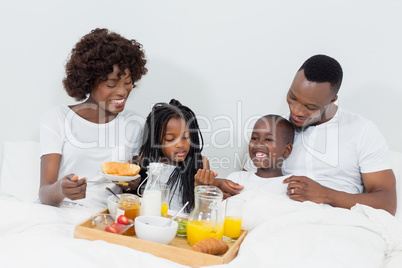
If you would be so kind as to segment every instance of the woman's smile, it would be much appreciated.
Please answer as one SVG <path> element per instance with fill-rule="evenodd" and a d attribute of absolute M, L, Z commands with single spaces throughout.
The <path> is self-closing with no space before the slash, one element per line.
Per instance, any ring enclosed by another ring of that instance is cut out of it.
<path fill-rule="evenodd" d="M 117 108 L 121 108 L 124 107 L 127 99 L 125 98 L 121 98 L 123 99 L 116 99 L 110 100 L 110 103 Z"/>

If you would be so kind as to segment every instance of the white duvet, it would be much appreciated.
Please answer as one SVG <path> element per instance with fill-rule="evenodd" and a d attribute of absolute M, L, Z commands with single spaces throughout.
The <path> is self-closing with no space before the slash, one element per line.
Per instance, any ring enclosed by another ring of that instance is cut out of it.
<path fill-rule="evenodd" d="M 243 217 L 243 226 L 251 230 L 240 247 L 239 255 L 230 263 L 218 267 L 371 267 L 402 267 L 402 224 L 387 212 L 358 204 L 350 210 L 335 208 L 325 205 L 320 205 L 309 202 L 300 203 L 281 196 L 271 195 L 267 196 L 257 193 L 242 196 L 246 199 L 246 208 Z M 73 238 L 74 226 L 90 216 L 94 212 L 75 207 L 58 208 L 37 204 L 0 200 L 0 267 L 155 267 L 186 267 L 176 263 L 125 247 L 101 241 L 90 241 Z"/>

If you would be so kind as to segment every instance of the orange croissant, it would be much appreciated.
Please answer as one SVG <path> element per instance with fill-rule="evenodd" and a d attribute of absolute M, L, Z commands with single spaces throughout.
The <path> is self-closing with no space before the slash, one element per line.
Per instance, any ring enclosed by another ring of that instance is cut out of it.
<path fill-rule="evenodd" d="M 140 171 L 140 166 L 134 164 L 115 162 L 103 162 L 101 166 L 102 171 L 106 174 L 122 176 L 133 176 L 137 175 Z"/>

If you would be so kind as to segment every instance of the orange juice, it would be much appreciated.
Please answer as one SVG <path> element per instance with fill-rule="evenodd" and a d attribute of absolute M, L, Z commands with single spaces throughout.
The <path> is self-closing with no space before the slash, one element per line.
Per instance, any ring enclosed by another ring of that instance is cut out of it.
<path fill-rule="evenodd" d="M 233 238 L 237 238 L 240 236 L 241 230 L 242 219 L 241 217 L 233 216 L 227 216 L 226 218 L 225 216 L 224 226 L 224 230 L 223 235 L 227 237 Z"/>
<path fill-rule="evenodd" d="M 168 204 L 166 203 L 162 203 L 161 206 L 161 215 L 162 217 L 166 217 L 167 216 L 168 208 Z"/>
<path fill-rule="evenodd" d="M 223 235 L 223 224 L 221 225 L 216 225 L 214 229 L 212 227 L 211 221 L 201 220 L 202 221 L 195 220 L 193 221 L 189 221 L 187 224 L 187 236 L 188 242 L 192 245 L 193 245 L 197 242 L 207 238 L 213 238 L 222 239 Z"/>

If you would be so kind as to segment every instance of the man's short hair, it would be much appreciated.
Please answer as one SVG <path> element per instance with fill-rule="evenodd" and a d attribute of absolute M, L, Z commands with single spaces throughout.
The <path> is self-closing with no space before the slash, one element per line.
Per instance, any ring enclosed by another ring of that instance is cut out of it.
<path fill-rule="evenodd" d="M 315 55 L 306 60 L 300 68 L 299 71 L 304 69 L 304 75 L 308 81 L 320 83 L 329 82 L 331 86 L 331 88 L 335 95 L 337 94 L 341 85 L 343 77 L 343 73 L 342 68 L 338 61 L 328 56 L 319 54 L 320 55 Z"/>

